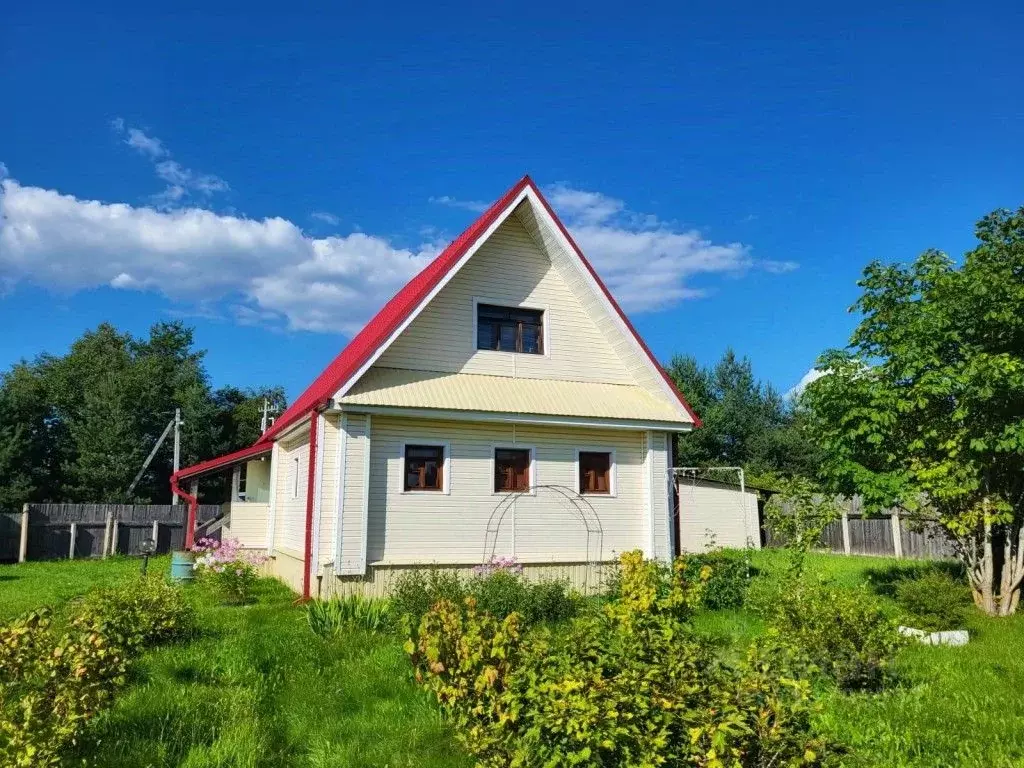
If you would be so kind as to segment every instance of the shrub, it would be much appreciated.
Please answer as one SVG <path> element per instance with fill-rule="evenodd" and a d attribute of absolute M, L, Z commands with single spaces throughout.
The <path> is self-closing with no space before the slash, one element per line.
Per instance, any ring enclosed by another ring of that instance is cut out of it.
<path fill-rule="evenodd" d="M 77 742 L 86 723 L 96 715 L 125 681 L 126 660 L 125 651 L 99 632 L 75 628 L 62 634 L 54 630 L 48 610 L 29 613 L 0 629 L 0 757 L 4 766 L 55 766 L 61 764 L 63 755 Z"/>
<path fill-rule="evenodd" d="M 680 556 L 684 564 L 686 578 L 697 580 L 701 571 L 706 566 L 712 570 L 705 584 L 703 595 L 703 605 L 712 610 L 739 607 L 743 605 L 750 579 L 749 575 L 750 567 L 743 552 L 737 550 L 720 549 L 701 554 L 692 554 Z"/>
<path fill-rule="evenodd" d="M 969 590 L 966 585 L 953 579 L 949 574 L 938 570 L 929 569 L 913 577 L 898 581 L 895 588 L 895 596 L 898 603 L 907 616 L 910 623 L 916 628 L 928 631 L 938 631 L 962 628 L 965 618 L 965 610 L 970 600 Z"/>
<path fill-rule="evenodd" d="M 895 623 L 884 613 L 877 601 L 862 588 L 853 590 L 821 585 L 809 585 L 798 580 L 787 582 L 775 592 L 774 601 L 763 606 L 762 615 L 779 633 L 796 643 L 819 669 L 831 677 L 843 690 L 879 690 L 891 680 L 894 657 L 903 642 L 897 632 Z"/>
<path fill-rule="evenodd" d="M 445 601 L 426 614 L 407 644 L 419 680 L 433 693 L 456 728 L 458 737 L 481 766 L 600 765 L 656 765 L 753 766 L 822 764 L 827 749 L 811 732 L 812 706 L 808 683 L 795 681 L 783 666 L 788 656 L 775 651 L 754 653 L 736 669 L 719 663 L 710 647 L 687 632 L 679 616 L 699 601 L 700 583 L 686 583 L 677 567 L 667 591 L 658 568 L 633 552 L 622 557 L 622 580 L 617 598 L 602 611 L 579 617 L 555 631 L 548 627 L 523 635 L 516 613 L 501 621 L 478 611 L 470 598 L 464 611 Z"/>
<path fill-rule="evenodd" d="M 69 606 L 66 629 L 57 630 L 48 611 L 32 612 L 0 628 L 0 764 L 7 766 L 58 766 L 78 741 L 86 724 L 99 713 L 126 681 L 127 666 L 132 657 L 148 646 L 169 641 L 189 632 L 194 624 L 192 610 L 179 592 L 155 577 L 95 591 Z"/>
<path fill-rule="evenodd" d="M 266 556 L 243 550 L 238 539 L 222 542 L 214 539 L 202 538 L 192 550 L 200 554 L 195 563 L 195 572 L 201 579 L 211 581 L 216 586 L 227 601 L 242 604 L 251 601 L 253 588 L 259 576 L 259 569 L 266 561 Z"/>
<path fill-rule="evenodd" d="M 70 624 L 76 628 L 102 634 L 107 640 L 131 653 L 135 653 L 147 647 L 172 641 L 188 635 L 194 630 L 194 612 L 181 590 L 170 585 L 160 576 L 153 575 L 142 579 L 129 581 L 123 584 L 90 592 L 73 606 Z"/>
<path fill-rule="evenodd" d="M 396 616 L 406 618 L 415 626 L 426 613 L 438 602 L 445 600 L 457 606 L 461 606 L 468 593 L 464 580 L 455 571 L 436 569 L 420 569 L 414 568 L 402 572 L 395 580 L 391 595 L 392 605 Z"/>
<path fill-rule="evenodd" d="M 370 632 L 384 632 L 393 626 L 391 607 L 387 600 L 368 598 L 358 595 L 350 595 L 345 597 L 328 600 L 314 600 L 306 606 L 308 624 L 314 633 L 324 638 L 337 637 L 345 628 L 358 627 Z"/>
<path fill-rule="evenodd" d="M 477 611 L 489 613 L 500 620 L 516 612 L 524 626 L 538 623 L 563 621 L 577 614 L 582 604 L 581 598 L 571 590 L 567 582 L 557 580 L 529 581 L 522 575 L 522 567 L 509 559 L 474 568 L 474 576 L 466 579 L 451 571 L 417 569 L 404 572 L 396 580 L 392 593 L 393 613 L 399 617 L 406 617 L 409 624 L 415 627 L 423 616 L 440 601 L 445 600 L 461 609 L 467 597 L 473 597 Z"/>
<path fill-rule="evenodd" d="M 583 599 L 579 594 L 570 588 L 567 582 L 559 580 L 544 580 L 530 583 L 528 599 L 524 619 L 528 624 L 545 623 L 556 623 L 568 620 L 578 614 L 583 604 Z"/>

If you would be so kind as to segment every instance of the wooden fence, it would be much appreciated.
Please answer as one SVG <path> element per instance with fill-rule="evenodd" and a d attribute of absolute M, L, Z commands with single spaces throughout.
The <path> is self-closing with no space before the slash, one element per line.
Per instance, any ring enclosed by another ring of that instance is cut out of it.
<path fill-rule="evenodd" d="M 818 542 L 819 548 L 842 554 L 870 555 L 922 559 L 954 558 L 954 552 L 949 542 L 936 523 L 911 523 L 899 509 L 889 510 L 880 515 L 867 516 L 863 514 L 860 499 L 856 497 L 840 501 L 842 516 L 827 526 Z M 766 546 L 779 546 L 780 542 L 766 528 L 765 535 Z"/>
<path fill-rule="evenodd" d="M 51 504 L 26 504 L 21 513 L 0 513 L 0 562 L 63 558 L 102 557 L 114 554 L 137 554 L 142 541 L 151 537 L 156 541 L 158 554 L 182 548 L 187 505 Z M 220 517 L 221 505 L 199 505 L 197 512 L 197 525 L 210 527 Z"/>

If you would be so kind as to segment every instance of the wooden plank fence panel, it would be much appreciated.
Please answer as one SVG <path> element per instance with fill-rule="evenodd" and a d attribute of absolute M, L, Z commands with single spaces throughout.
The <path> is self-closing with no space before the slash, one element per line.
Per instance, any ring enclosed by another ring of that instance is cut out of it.
<path fill-rule="evenodd" d="M 113 547 L 116 554 L 138 554 L 142 541 L 152 536 L 154 520 L 158 525 L 157 553 L 166 553 L 183 547 L 187 505 L 77 504 L 62 503 L 58 504 L 29 504 L 28 560 L 65 558 L 69 556 L 71 523 L 76 523 L 75 557 L 101 557 L 103 553 L 104 535 L 108 513 L 114 518 Z M 22 514 L 18 513 L 0 513 L 0 562 L 17 562 Z M 200 525 L 218 519 L 221 514 L 221 505 L 198 505 L 196 524 Z"/>

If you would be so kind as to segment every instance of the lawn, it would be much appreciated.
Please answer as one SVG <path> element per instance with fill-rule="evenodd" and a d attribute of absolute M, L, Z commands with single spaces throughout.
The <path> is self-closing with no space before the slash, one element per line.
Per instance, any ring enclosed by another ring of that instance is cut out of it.
<path fill-rule="evenodd" d="M 410 681 L 410 667 L 397 638 L 354 631 L 341 640 L 323 641 L 311 633 L 292 593 L 274 581 L 262 581 L 256 604 L 243 607 L 221 606 L 200 589 L 192 588 L 204 633 L 194 641 L 151 651 L 137 666 L 131 686 L 90 731 L 86 752 L 100 766 L 253 766 L 468 766 L 431 700 Z M 898 687 L 877 695 L 844 695 L 823 687 L 819 727 L 827 736 L 852 748 L 846 766 L 1021 766 L 1024 758 L 1024 616 L 1000 620 L 971 618 L 972 641 L 965 648 L 935 648 L 913 645 L 900 652 Z M 42 604 L 57 605 L 97 584 L 109 584 L 137 573 L 138 560 L 35 563 L 0 568 L 0 619 Z M 893 566 L 914 567 L 886 559 L 812 555 L 808 571 L 848 586 L 868 581 L 884 593 Z M 734 653 L 764 629 L 760 621 L 744 611 L 702 612 L 695 621 L 696 630 L 719 641 L 725 653 Z M 783 567 L 780 552 L 757 553 L 753 567 L 764 574 Z M 157 559 L 152 567 L 166 570 L 167 559 Z"/>
<path fill-rule="evenodd" d="M 136 667 L 132 685 L 92 727 L 84 753 L 98 766 L 125 768 L 187 766 L 192 768 L 282 766 L 375 766 L 392 768 L 470 765 L 460 753 L 431 699 L 412 682 L 410 666 L 398 639 L 354 631 L 342 640 L 325 643 L 308 629 L 303 608 L 293 605 L 294 594 L 276 582 L 266 579 L 259 584 L 257 603 L 245 607 L 221 606 L 201 589 L 192 586 L 203 632 L 197 640 L 149 652 Z M 43 604 L 57 605 L 97 584 L 109 584 L 138 572 L 138 560 L 117 560 L 35 563 L 0 568 L 0 616 L 7 617 Z M 151 565 L 166 570 L 168 562 L 164 557 Z"/>
<path fill-rule="evenodd" d="M 957 766 L 1023 766 L 1024 757 L 1024 614 L 1006 619 L 989 619 L 973 612 L 968 626 L 972 639 L 966 647 L 958 648 L 912 645 L 902 651 L 898 659 L 899 685 L 879 695 L 844 695 L 831 690 L 822 691 L 824 707 L 818 726 L 830 737 L 849 746 L 853 752 L 845 764 L 859 766 L 934 768 Z M 841 585 L 872 584 L 895 613 L 895 605 L 884 595 L 893 568 L 927 567 L 923 564 L 884 558 L 810 555 L 807 567 L 811 576 L 830 579 Z M 764 629 L 761 622 L 744 611 L 717 611 L 700 614 L 695 622 L 700 632 L 717 638 L 727 647 L 738 647 Z M 764 551 L 754 555 L 753 566 L 764 573 L 783 568 L 781 551 Z"/>

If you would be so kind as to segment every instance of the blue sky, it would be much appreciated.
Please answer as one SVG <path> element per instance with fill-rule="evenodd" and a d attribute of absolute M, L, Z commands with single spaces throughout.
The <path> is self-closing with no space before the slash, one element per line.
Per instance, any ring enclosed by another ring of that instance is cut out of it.
<path fill-rule="evenodd" d="M 708 4 L 707 8 L 589 3 L 584 14 L 547 4 L 495 7 L 368 4 L 322 12 L 304 4 L 177 5 L 173 13 L 136 3 L 98 13 L 44 1 L 5 9 L 0 48 L 0 160 L 6 168 L 0 209 L 0 367 L 45 350 L 60 353 L 83 330 L 105 320 L 138 333 L 160 319 L 183 317 L 194 326 L 215 384 L 284 384 L 293 398 L 343 345 L 349 334 L 420 265 L 526 171 L 545 189 L 660 358 L 685 351 L 710 364 L 730 345 L 753 360 L 757 374 L 786 391 L 808 370 L 820 350 L 844 343 L 854 321 L 845 310 L 857 295 L 855 280 L 869 259 L 904 260 L 933 245 L 956 255 L 971 246 L 973 221 L 993 208 L 1024 204 L 1024 7 L 1017 3 L 860 4 L 835 10 L 827 4 Z M 654 288 L 637 277 L 653 272 L 663 277 Z"/>

